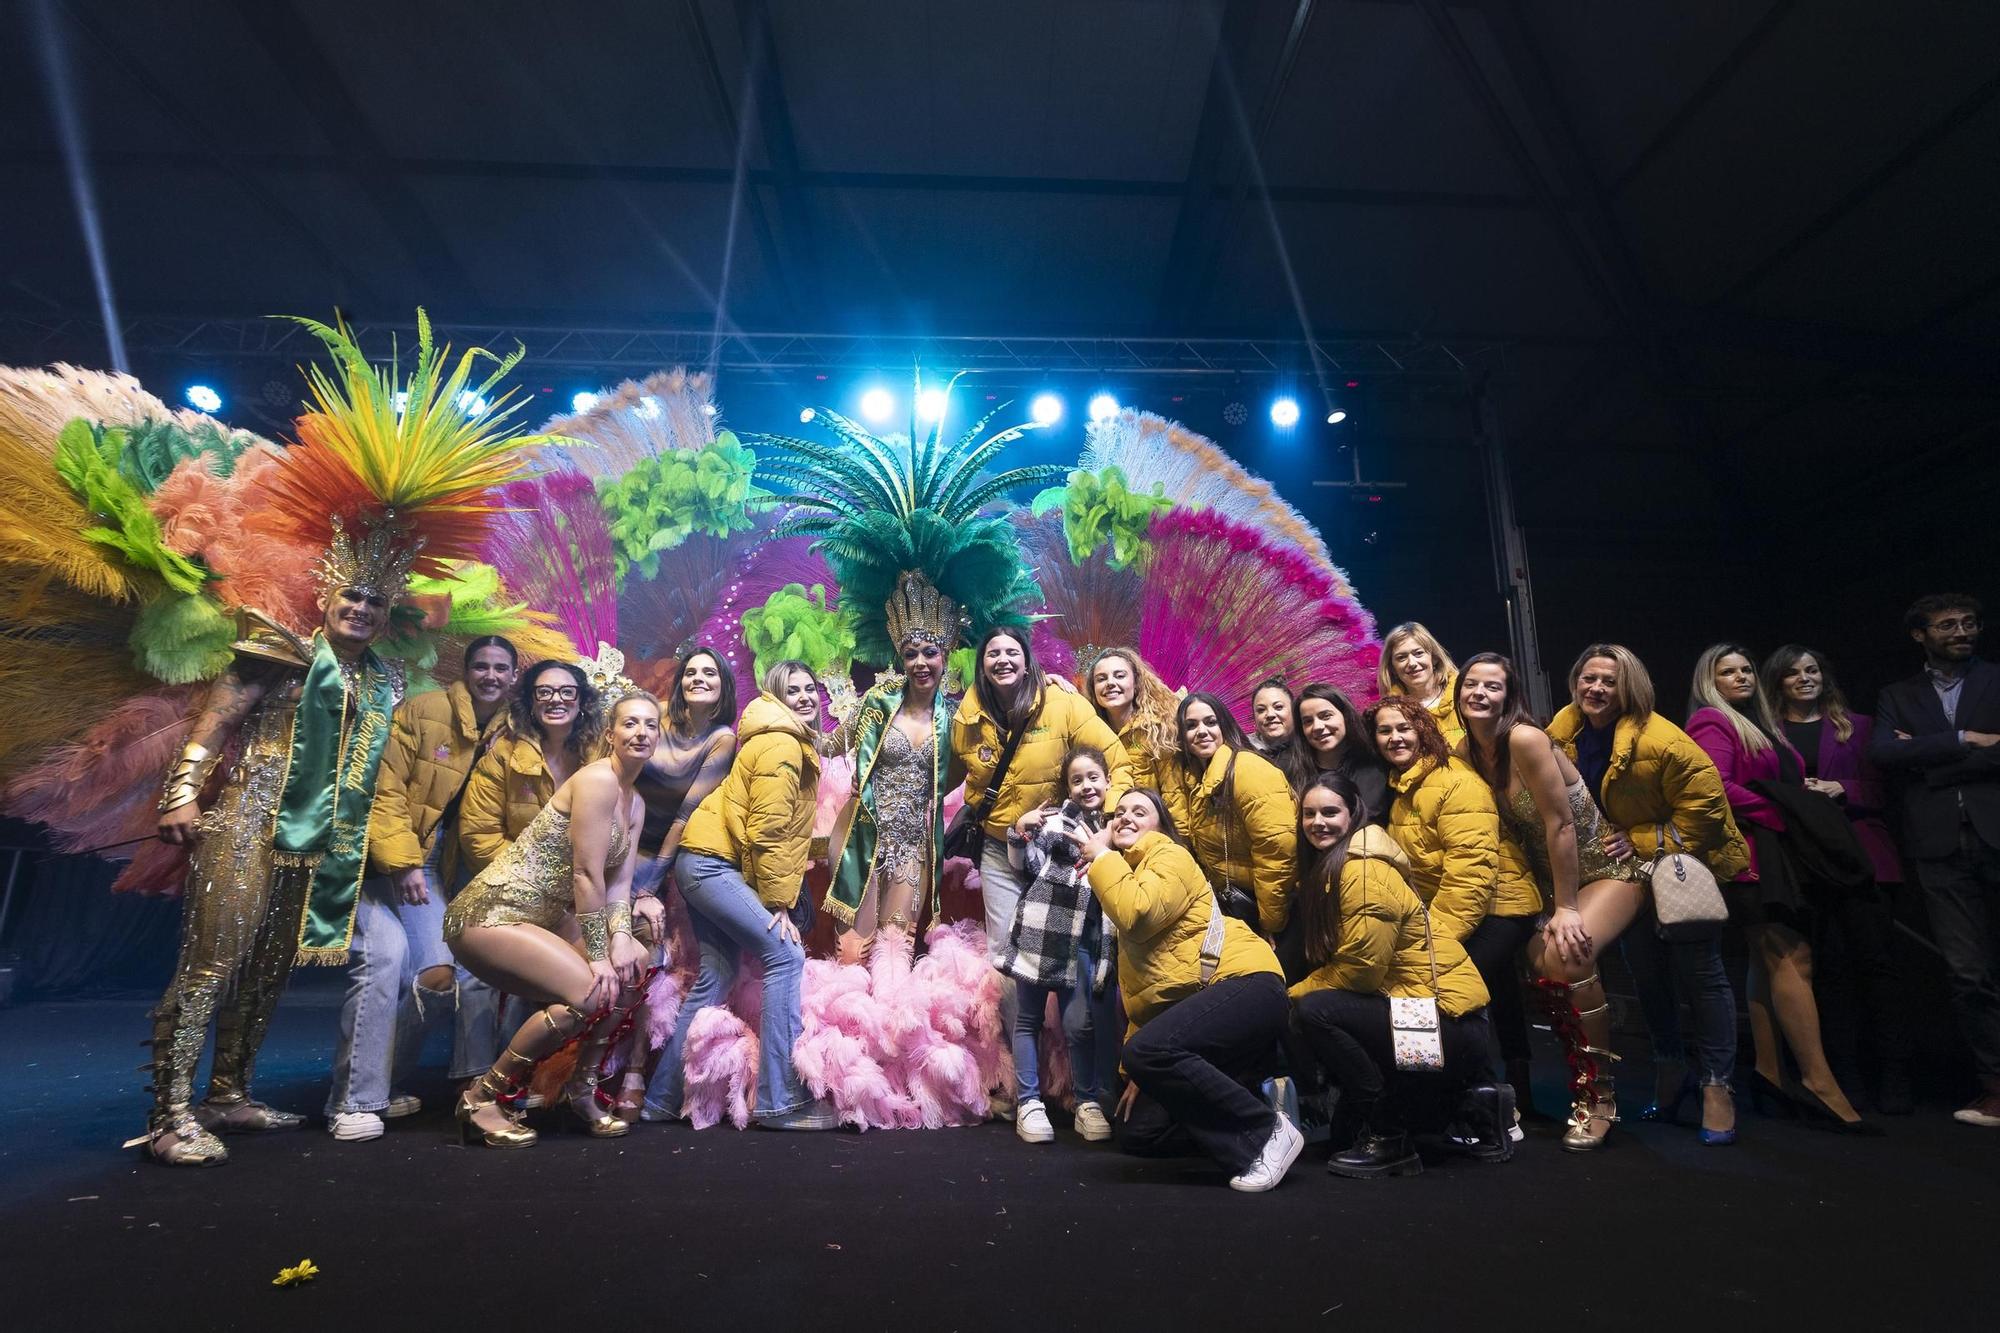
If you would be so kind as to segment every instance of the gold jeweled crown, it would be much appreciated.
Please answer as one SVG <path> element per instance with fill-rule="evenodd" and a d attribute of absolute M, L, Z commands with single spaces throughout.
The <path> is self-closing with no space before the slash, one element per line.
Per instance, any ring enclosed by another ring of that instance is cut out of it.
<path fill-rule="evenodd" d="M 621 650 L 600 640 L 596 658 L 580 657 L 576 663 L 599 695 L 601 703 L 608 715 L 610 709 L 623 695 L 636 691 L 639 686 L 625 674 L 626 659 Z"/>
<path fill-rule="evenodd" d="M 352 588 L 368 596 L 379 595 L 393 602 L 402 596 L 426 540 L 397 522 L 392 509 L 375 523 L 365 525 L 358 540 L 348 532 L 346 524 L 337 516 L 331 518 L 332 540 L 315 567 L 315 575 L 323 593 L 330 593 L 342 588 Z"/>
<path fill-rule="evenodd" d="M 913 639 L 934 644 L 948 653 L 957 641 L 964 627 L 964 619 L 957 603 L 943 594 L 920 572 L 906 570 L 900 575 L 896 589 L 885 605 L 889 642 L 898 646 Z"/>

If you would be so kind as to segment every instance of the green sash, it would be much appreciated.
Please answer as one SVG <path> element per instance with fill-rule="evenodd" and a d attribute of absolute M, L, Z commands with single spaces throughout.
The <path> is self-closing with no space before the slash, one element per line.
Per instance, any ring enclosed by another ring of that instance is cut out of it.
<path fill-rule="evenodd" d="M 853 812 L 844 841 L 833 851 L 832 881 L 822 906 L 844 927 L 853 924 L 878 856 L 873 790 L 870 783 L 882 736 L 901 706 L 902 692 L 873 686 L 864 698 L 856 725 Z M 941 687 L 933 700 L 933 808 L 930 876 L 933 917 L 937 911 L 941 880 L 939 852 L 943 839 L 943 792 L 939 791 L 950 759 L 950 724 L 953 706 Z"/>
<path fill-rule="evenodd" d="M 394 684 L 372 652 L 364 653 L 355 699 L 350 699 L 338 659 L 323 637 L 315 636 L 316 651 L 305 680 L 294 721 L 287 773 L 274 831 L 274 861 L 314 867 L 294 965 L 341 965 L 347 961 L 361 880 L 366 868 L 368 823 L 380 757 L 386 745 L 395 702 Z"/>

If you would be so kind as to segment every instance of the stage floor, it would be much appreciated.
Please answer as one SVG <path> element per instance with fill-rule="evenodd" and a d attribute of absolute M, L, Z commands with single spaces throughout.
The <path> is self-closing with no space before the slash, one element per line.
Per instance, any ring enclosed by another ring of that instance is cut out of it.
<path fill-rule="evenodd" d="M 1703 1149 L 1691 1129 L 1628 1123 L 1599 1155 L 1566 1155 L 1543 1129 L 1504 1167 L 1439 1157 L 1416 1179 L 1363 1183 L 1334 1179 L 1305 1158 L 1275 1194 L 1241 1197 L 1201 1162 L 1140 1162 L 1060 1132 L 1054 1146 L 1023 1146 L 1003 1124 L 940 1132 L 792 1135 L 642 1125 L 621 1142 L 559 1134 L 518 1153 L 455 1147 L 441 1070 L 426 1071 L 426 1110 L 370 1144 L 335 1144 L 317 1123 L 295 1134 L 233 1139 L 231 1164 L 212 1171 L 166 1171 L 116 1146 L 143 1127 L 146 996 L 0 1009 L 0 1253 L 9 1329 L 493 1328 L 527 1315 L 557 1327 L 1045 1329 L 1404 1327 L 1413 1312 L 1495 1328 L 1902 1328 L 1975 1326 L 1994 1309 L 2000 1278 L 1987 1255 L 2000 1134 L 1954 1124 L 1939 1105 L 1894 1122 L 1886 1139 L 1843 1138 L 1744 1113 L 1737 1147 Z M 316 978 L 286 999 L 261 1062 L 259 1093 L 280 1107 L 318 1111 L 334 1029 L 335 978 Z M 322 1275 L 299 1289 L 273 1288 L 276 1272 L 309 1257 Z M 1625 1063 L 1628 1113 L 1642 1103 L 1651 1072 L 1636 1058 Z M 1559 1066 L 1550 1051 L 1539 1099 L 1553 1107 Z"/>

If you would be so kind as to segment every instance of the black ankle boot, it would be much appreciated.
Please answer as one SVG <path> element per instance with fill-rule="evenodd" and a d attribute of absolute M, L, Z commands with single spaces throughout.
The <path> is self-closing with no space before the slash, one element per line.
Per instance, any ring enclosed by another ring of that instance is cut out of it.
<path fill-rule="evenodd" d="M 1514 1151 L 1515 1102 L 1513 1088 L 1505 1083 L 1476 1085 L 1467 1089 L 1460 1100 L 1459 1121 L 1469 1132 L 1463 1146 L 1468 1154 L 1478 1160 L 1497 1163 L 1510 1160 Z"/>
<path fill-rule="evenodd" d="M 1421 1162 L 1403 1129 L 1387 1127 L 1376 1103 L 1355 1103 L 1350 1110 L 1360 1127 L 1351 1145 L 1329 1158 L 1328 1169 L 1331 1174 L 1356 1179 L 1417 1175 L 1423 1170 Z"/>

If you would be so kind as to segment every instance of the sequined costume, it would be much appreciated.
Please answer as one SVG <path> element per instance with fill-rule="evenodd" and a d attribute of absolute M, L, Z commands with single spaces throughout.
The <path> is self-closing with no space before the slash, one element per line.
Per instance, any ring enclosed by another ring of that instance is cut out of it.
<path fill-rule="evenodd" d="M 1635 857 L 1622 862 L 1612 859 L 1603 847 L 1599 809 L 1581 777 L 1568 786 L 1566 794 L 1572 811 L 1580 865 L 1579 885 L 1605 880 L 1643 882 L 1644 868 Z M 1523 787 L 1500 807 L 1508 828 L 1528 855 L 1545 896 L 1553 901 L 1553 877 L 1542 816 L 1530 792 Z"/>
<path fill-rule="evenodd" d="M 928 903 L 934 912 L 939 872 L 944 771 L 950 757 L 945 738 L 953 705 L 941 689 L 934 698 L 928 731 L 916 743 L 895 723 L 904 700 L 899 681 L 870 689 L 852 720 L 835 733 L 833 748 L 851 748 L 855 756 L 855 792 L 833 836 L 833 879 L 823 904 L 829 915 L 864 938 L 872 938 L 882 926 L 895 926 L 914 939 Z"/>
<path fill-rule="evenodd" d="M 537 814 L 518 839 L 514 840 L 452 900 L 445 917 L 442 936 L 448 941 L 456 940 L 466 928 L 529 923 L 552 931 L 574 908 L 574 867 L 569 815 L 550 804 Z M 622 824 L 614 822 L 604 870 L 608 880 L 629 852 L 629 837 Z"/>

